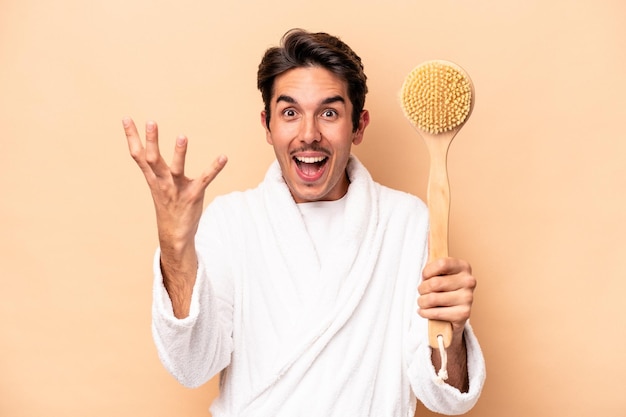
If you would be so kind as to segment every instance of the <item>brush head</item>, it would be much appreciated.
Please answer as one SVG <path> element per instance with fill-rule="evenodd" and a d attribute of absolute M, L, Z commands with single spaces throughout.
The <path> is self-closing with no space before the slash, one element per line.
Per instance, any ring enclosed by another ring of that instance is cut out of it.
<path fill-rule="evenodd" d="M 473 87 L 470 77 L 457 65 L 448 61 L 437 60 L 425 62 L 413 69 L 405 79 L 401 92 L 401 104 L 406 117 L 418 129 L 432 134 L 436 134 L 459 128 L 466 122 L 473 108 Z"/>

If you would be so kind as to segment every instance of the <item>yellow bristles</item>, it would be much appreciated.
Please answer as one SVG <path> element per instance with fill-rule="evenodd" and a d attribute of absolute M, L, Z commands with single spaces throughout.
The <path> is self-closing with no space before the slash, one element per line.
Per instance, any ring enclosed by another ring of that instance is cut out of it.
<path fill-rule="evenodd" d="M 401 93 L 401 104 L 407 118 L 419 129 L 435 134 L 452 130 L 465 122 L 471 110 L 472 100 L 472 88 L 471 81 L 462 70 L 453 64 L 442 61 L 429 61 L 415 68 L 407 77 L 404 82 Z"/>

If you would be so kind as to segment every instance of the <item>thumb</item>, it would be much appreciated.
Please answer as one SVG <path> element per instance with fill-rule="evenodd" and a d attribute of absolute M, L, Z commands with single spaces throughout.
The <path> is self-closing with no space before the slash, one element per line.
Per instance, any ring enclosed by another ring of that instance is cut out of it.
<path fill-rule="evenodd" d="M 221 155 L 215 159 L 211 166 L 204 171 L 201 175 L 199 179 L 200 185 L 202 188 L 206 188 L 215 178 L 219 174 L 226 164 L 228 160 L 227 155 Z"/>

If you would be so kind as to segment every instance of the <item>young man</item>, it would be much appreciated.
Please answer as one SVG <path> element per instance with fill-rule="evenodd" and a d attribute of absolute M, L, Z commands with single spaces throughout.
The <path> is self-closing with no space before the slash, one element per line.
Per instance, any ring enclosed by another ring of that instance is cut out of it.
<path fill-rule="evenodd" d="M 211 407 L 213 416 L 413 416 L 417 398 L 432 410 L 453 415 L 468 411 L 478 399 L 485 377 L 482 353 L 468 323 L 476 282 L 466 261 L 450 258 L 426 264 L 428 216 L 426 207 L 418 198 L 377 184 L 351 152 L 351 146 L 360 144 L 369 121 L 368 111 L 363 109 L 367 87 L 360 58 L 345 44 L 329 34 L 292 30 L 283 37 L 280 47 L 268 49 L 259 67 L 258 81 L 265 107 L 260 116 L 268 141 L 277 157 L 258 188 L 217 197 L 202 214 L 204 190 L 227 163 L 222 155 L 197 180 L 184 177 L 187 138 L 178 137 L 171 166 L 164 162 L 158 148 L 156 123 L 147 122 L 145 149 L 132 120 L 123 119 L 130 152 L 147 179 L 155 204 L 160 245 L 155 258 L 153 333 L 163 365 L 185 386 L 199 386 L 221 371 L 220 394 Z M 444 384 L 435 376 L 439 355 L 427 345 L 427 319 L 441 319 L 453 324 L 453 341 L 448 351 L 449 378 Z"/>

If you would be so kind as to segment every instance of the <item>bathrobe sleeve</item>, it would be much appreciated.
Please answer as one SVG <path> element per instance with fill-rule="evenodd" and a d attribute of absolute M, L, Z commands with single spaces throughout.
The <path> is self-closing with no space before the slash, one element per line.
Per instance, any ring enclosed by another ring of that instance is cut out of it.
<path fill-rule="evenodd" d="M 233 321 L 233 286 L 226 259 L 226 246 L 222 240 L 225 236 L 219 229 L 217 220 L 211 214 L 212 210 L 207 209 L 200 223 L 196 238 L 196 249 L 199 263 L 188 317 L 179 319 L 174 316 L 171 301 L 163 283 L 163 279 L 160 267 L 160 250 L 157 249 L 154 260 L 154 271 L 152 321 L 153 338 L 161 361 L 166 369 L 183 385 L 189 387 L 197 387 L 206 382 L 229 364 L 233 347 L 232 337 Z"/>
<path fill-rule="evenodd" d="M 446 415 L 455 415 L 467 413 L 476 403 L 482 390 L 486 376 L 484 359 L 477 338 L 468 322 L 465 329 L 465 338 L 467 350 L 467 362 L 469 378 L 469 391 L 464 393 L 452 386 L 440 381 L 431 360 L 431 349 L 427 340 L 421 340 L 413 354 L 412 361 L 409 365 L 408 374 L 412 388 L 416 396 L 429 410 Z M 427 335 L 427 320 L 417 326 L 423 327 L 420 334 Z"/>

